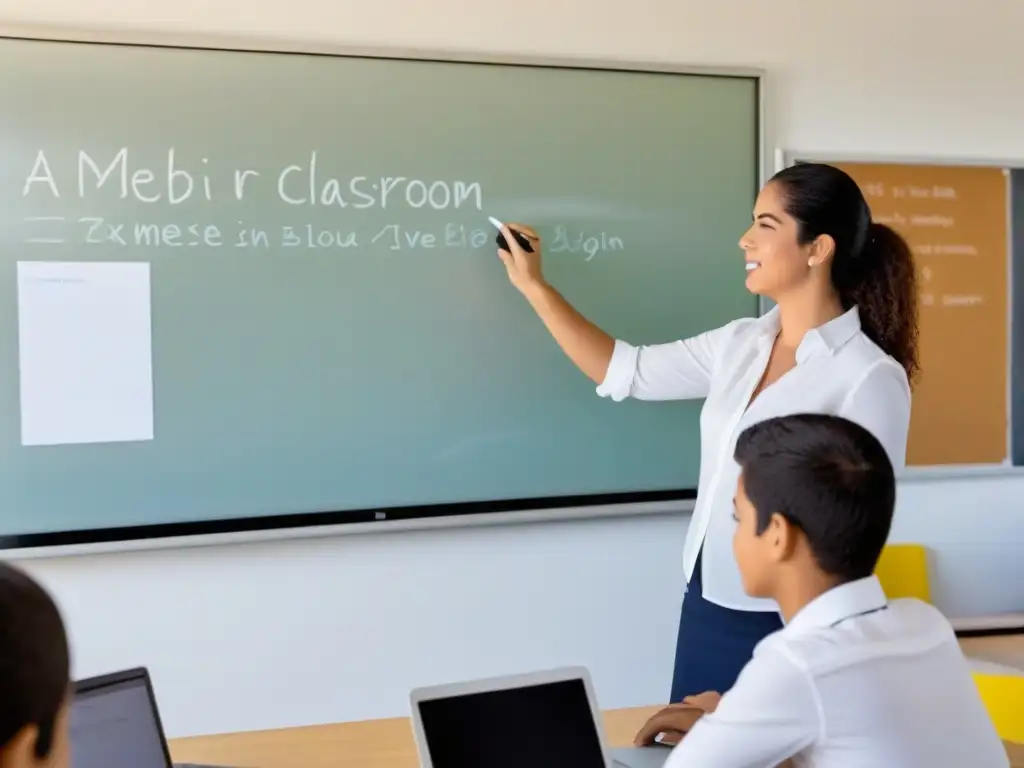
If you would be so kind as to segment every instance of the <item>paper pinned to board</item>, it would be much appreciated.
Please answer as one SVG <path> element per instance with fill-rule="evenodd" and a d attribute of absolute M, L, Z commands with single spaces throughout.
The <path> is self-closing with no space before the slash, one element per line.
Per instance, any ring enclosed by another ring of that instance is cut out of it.
<path fill-rule="evenodd" d="M 24 446 L 143 441 L 154 439 L 150 269 L 149 262 L 64 262 L 18 261 L 17 272 L 21 439 Z"/>

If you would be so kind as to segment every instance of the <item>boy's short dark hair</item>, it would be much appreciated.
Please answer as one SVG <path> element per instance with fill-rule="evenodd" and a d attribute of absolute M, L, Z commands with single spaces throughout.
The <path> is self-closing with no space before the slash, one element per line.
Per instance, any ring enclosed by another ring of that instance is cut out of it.
<path fill-rule="evenodd" d="M 881 443 L 867 429 L 842 417 L 819 414 L 798 414 L 769 419 L 752 425 L 740 435 L 733 455 L 742 468 L 745 493 L 756 510 L 758 535 L 764 532 L 773 514 L 778 513 L 802 531 L 821 570 L 846 582 L 872 575 L 890 532 L 895 503 L 896 489 L 893 466 Z"/>
<path fill-rule="evenodd" d="M 61 616 L 54 602 L 43 588 L 25 573 L 0 562 L 0 749 L 7 745 L 26 727 L 36 725 L 39 733 L 35 748 L 36 756 L 41 759 L 47 757 L 52 750 L 55 722 L 69 691 L 70 662 L 67 636 Z"/>

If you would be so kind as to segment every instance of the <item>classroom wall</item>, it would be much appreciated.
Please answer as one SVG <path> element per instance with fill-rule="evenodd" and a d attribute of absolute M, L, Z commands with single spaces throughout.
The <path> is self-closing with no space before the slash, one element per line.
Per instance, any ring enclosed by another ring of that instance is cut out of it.
<path fill-rule="evenodd" d="M 71 625 L 78 675 L 144 662 L 154 672 L 169 734 L 181 735 L 404 714 L 410 685 L 578 662 L 593 669 L 602 705 L 612 707 L 658 702 L 667 694 L 682 576 L 679 558 L 687 520 L 680 515 L 336 538 L 36 561 L 29 567 L 55 591 Z M 773 75 L 771 102 L 775 144 L 809 151 L 978 156 L 1024 159 L 1024 49 L 1019 45 L 1024 3 L 978 0 L 968 15 L 957 0 L 865 0 L 859 3 L 735 0 L 634 0 L 625 4 L 584 0 L 373 0 L 90 0 L 0 0 L 0 24 L 32 23 L 188 32 L 217 32 L 366 44 L 765 66 Z M 948 612 L 960 615 L 1024 608 L 1024 575 L 1018 558 L 1024 538 L 1024 478 L 1018 476 L 903 483 L 894 539 L 923 541 L 935 550 L 936 599 Z"/>

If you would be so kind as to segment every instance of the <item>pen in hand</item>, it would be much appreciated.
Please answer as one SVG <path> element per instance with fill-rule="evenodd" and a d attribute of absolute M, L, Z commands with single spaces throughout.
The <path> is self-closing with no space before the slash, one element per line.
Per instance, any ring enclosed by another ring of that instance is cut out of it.
<path fill-rule="evenodd" d="M 504 234 L 500 231 L 503 225 L 502 222 L 493 217 L 488 217 L 490 222 L 499 232 L 496 238 L 496 242 L 499 248 L 506 251 L 510 251 Z M 534 249 L 529 239 L 521 233 L 513 229 L 510 229 L 515 240 L 524 251 L 528 253 L 533 253 Z"/>

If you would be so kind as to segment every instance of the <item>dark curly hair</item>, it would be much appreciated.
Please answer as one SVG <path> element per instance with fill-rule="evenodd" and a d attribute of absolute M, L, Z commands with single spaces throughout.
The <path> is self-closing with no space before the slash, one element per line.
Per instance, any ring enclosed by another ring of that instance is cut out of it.
<path fill-rule="evenodd" d="M 821 235 L 829 235 L 836 243 L 831 265 L 831 277 L 845 310 L 857 305 L 864 333 L 904 368 L 911 383 L 919 373 L 917 279 L 911 247 L 899 234 L 886 225 L 872 221 L 870 210 L 861 190 L 853 179 L 841 169 L 826 164 L 799 163 L 777 173 L 771 181 L 777 183 L 784 199 L 786 210 L 799 224 L 798 241 L 805 246 Z"/>

